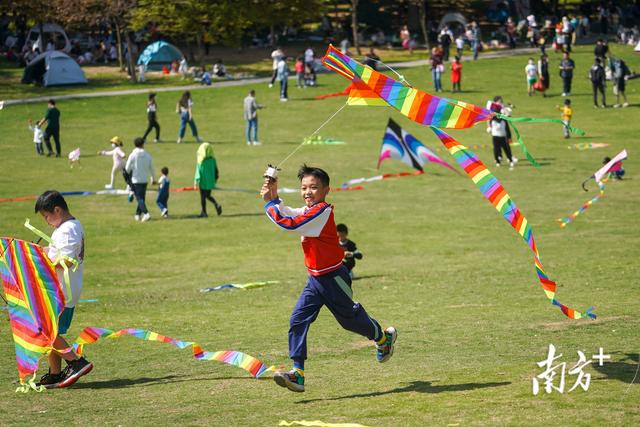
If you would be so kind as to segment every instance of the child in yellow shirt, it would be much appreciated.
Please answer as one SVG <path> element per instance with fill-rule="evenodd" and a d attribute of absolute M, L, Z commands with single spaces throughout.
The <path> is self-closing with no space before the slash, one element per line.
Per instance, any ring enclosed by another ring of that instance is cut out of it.
<path fill-rule="evenodd" d="M 570 133 L 569 129 L 573 111 L 571 107 L 571 103 L 570 99 L 565 99 L 564 106 L 560 107 L 561 106 L 556 106 L 559 111 L 561 111 L 561 119 L 564 125 L 564 139 L 570 138 Z"/>

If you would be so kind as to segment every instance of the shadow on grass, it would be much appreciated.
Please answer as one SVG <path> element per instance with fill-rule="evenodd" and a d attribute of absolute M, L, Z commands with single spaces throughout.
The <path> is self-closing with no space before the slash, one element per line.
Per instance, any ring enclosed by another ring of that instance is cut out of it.
<path fill-rule="evenodd" d="M 385 277 L 384 275 L 378 274 L 373 274 L 375 275 L 370 275 L 356 276 L 352 278 L 352 281 L 374 278 Z"/>
<path fill-rule="evenodd" d="M 598 363 L 592 363 L 592 367 L 599 373 L 607 377 L 606 379 L 616 380 L 630 384 L 634 383 L 634 377 L 636 385 L 640 384 L 640 380 L 638 378 L 640 366 L 640 354 L 636 353 L 625 353 L 621 360 L 617 361 L 604 361 L 603 365 L 599 367 Z M 613 354 L 617 352 L 609 352 L 609 354 Z"/>
<path fill-rule="evenodd" d="M 410 383 L 406 386 L 384 391 L 357 394 L 335 397 L 323 399 L 323 398 L 304 400 L 295 402 L 305 404 L 320 401 L 332 401 L 356 398 L 361 398 L 381 396 L 391 394 L 411 392 L 434 394 L 446 392 L 452 392 L 465 391 L 486 388 L 505 386 L 511 384 L 511 382 L 468 383 L 458 384 L 452 384 L 434 385 L 429 381 L 415 381 Z"/>
<path fill-rule="evenodd" d="M 76 389 L 115 389 L 139 386 L 146 386 L 193 381 L 210 381 L 235 380 L 240 380 L 245 379 L 256 380 L 249 376 L 237 376 L 215 377 L 192 377 L 173 375 L 166 375 L 168 376 L 158 377 L 122 378 L 102 381 L 78 382 L 72 386 Z"/>

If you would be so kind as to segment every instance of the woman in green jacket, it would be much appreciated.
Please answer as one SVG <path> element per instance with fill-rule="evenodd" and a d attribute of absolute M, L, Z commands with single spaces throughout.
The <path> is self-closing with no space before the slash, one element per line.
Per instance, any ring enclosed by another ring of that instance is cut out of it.
<path fill-rule="evenodd" d="M 211 194 L 211 190 L 215 188 L 219 176 L 217 164 L 213 151 L 212 145 L 206 141 L 199 146 L 197 153 L 197 163 L 194 180 L 196 188 L 199 188 L 200 192 L 201 206 L 202 210 L 199 217 L 208 217 L 206 209 L 206 201 L 208 200 L 214 204 L 217 214 L 221 216 L 222 208 Z"/>

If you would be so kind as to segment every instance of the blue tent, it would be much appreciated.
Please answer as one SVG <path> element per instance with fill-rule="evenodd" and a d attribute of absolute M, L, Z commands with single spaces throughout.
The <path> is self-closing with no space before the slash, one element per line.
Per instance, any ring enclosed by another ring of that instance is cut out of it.
<path fill-rule="evenodd" d="M 169 65 L 174 61 L 180 61 L 183 55 L 179 49 L 171 44 L 163 41 L 157 41 L 147 46 L 140 55 L 136 64 L 144 64 L 147 70 L 161 71 L 163 65 Z"/>

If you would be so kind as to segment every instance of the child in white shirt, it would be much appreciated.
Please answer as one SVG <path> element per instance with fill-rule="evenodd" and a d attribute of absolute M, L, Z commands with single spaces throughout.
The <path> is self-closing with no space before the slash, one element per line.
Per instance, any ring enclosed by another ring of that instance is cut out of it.
<path fill-rule="evenodd" d="M 37 121 L 34 126 L 32 119 L 30 119 L 28 123 L 29 130 L 33 132 L 33 141 L 36 147 L 36 152 L 40 155 L 44 155 L 43 148 L 43 136 L 44 132 L 41 127 L 42 121 Z"/>
<path fill-rule="evenodd" d="M 115 177 L 118 172 L 122 172 L 124 168 L 125 164 L 125 152 L 122 150 L 123 142 L 117 135 L 110 140 L 112 147 L 112 149 L 108 151 L 104 150 L 98 152 L 99 155 L 108 156 L 112 156 L 113 164 L 110 179 L 110 184 L 105 185 L 105 189 L 113 189 L 114 187 Z"/>
<path fill-rule="evenodd" d="M 38 197 L 35 206 L 35 212 L 41 214 L 46 222 L 55 229 L 51 237 L 51 242 L 47 250 L 47 254 L 54 266 L 64 295 L 65 307 L 59 318 L 58 335 L 53 344 L 54 349 L 66 350 L 70 347 L 62 335 L 66 334 L 73 318 L 75 306 L 79 300 L 82 284 L 84 249 L 84 233 L 83 228 L 79 221 L 71 215 L 65 200 L 58 191 L 47 191 Z M 79 357 L 72 351 L 61 353 L 53 351 L 48 355 L 49 365 L 49 372 L 42 376 L 37 385 L 47 388 L 63 388 L 74 384 L 80 377 L 89 373 L 94 366 L 83 357 Z M 65 265 L 68 270 L 69 284 L 65 282 L 64 275 Z M 63 357 L 67 362 L 67 366 L 63 371 L 60 364 Z"/>
<path fill-rule="evenodd" d="M 528 95 L 531 96 L 534 94 L 534 84 L 536 83 L 538 76 L 538 71 L 533 58 L 529 58 L 528 63 L 525 68 L 525 72 L 527 80 Z"/>

